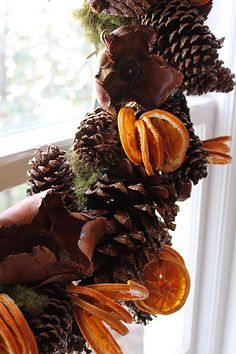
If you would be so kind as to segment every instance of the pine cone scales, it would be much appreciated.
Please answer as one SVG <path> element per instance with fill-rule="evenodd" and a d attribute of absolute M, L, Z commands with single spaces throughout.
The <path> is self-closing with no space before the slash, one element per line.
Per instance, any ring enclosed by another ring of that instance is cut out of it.
<path fill-rule="evenodd" d="M 67 353 L 73 350 L 80 352 L 87 350 L 86 343 L 78 329 L 74 334 L 72 330 L 74 318 L 72 305 L 67 295 L 62 287 L 56 284 L 45 287 L 40 288 L 40 293 L 47 295 L 50 299 L 49 303 L 37 317 L 33 317 L 26 315 L 28 323 L 32 330 L 36 339 L 39 349 L 40 354 L 59 354 Z"/>
<path fill-rule="evenodd" d="M 223 67 L 223 61 L 217 61 L 216 65 L 217 73 L 217 79 L 212 85 L 211 91 L 222 92 L 227 93 L 233 90 L 235 85 L 235 75 L 231 73 L 230 69 L 228 68 Z"/>
<path fill-rule="evenodd" d="M 111 162 L 116 160 L 121 157 L 122 149 L 119 140 L 119 136 L 116 117 L 100 108 L 98 108 L 92 113 L 88 113 L 85 118 L 81 123 L 75 136 L 73 148 L 77 154 L 80 161 L 96 170 L 96 168 L 109 166 Z"/>
<path fill-rule="evenodd" d="M 95 269 L 93 281 L 98 282 L 104 281 L 125 282 L 129 279 L 141 279 L 141 275 L 144 264 L 152 257 L 153 253 L 157 253 L 162 243 L 170 243 L 171 238 L 168 232 L 168 228 L 173 230 L 175 227 L 174 223 L 175 217 L 178 211 L 178 207 L 175 203 L 176 199 L 176 191 L 172 182 L 166 181 L 164 182 L 160 176 L 148 177 L 142 165 L 133 165 L 128 159 L 124 159 L 116 163 L 116 168 L 114 172 L 102 176 L 95 185 L 86 192 L 88 199 L 88 211 L 95 215 L 102 215 L 107 217 L 109 221 L 106 236 L 98 245 L 94 257 L 94 265 Z"/>
<path fill-rule="evenodd" d="M 148 8 L 149 6 L 147 1 L 145 0 L 87 0 L 93 12 L 98 13 L 103 12 L 101 13 L 106 13 L 114 16 L 127 17 L 134 17 L 139 16 L 144 13 L 144 9 Z"/>
<path fill-rule="evenodd" d="M 176 177 L 177 181 L 181 181 L 188 182 L 191 180 L 194 184 L 197 184 L 199 180 L 207 176 L 207 151 L 204 149 L 201 141 L 194 131 L 193 125 L 190 119 L 190 115 L 189 110 L 186 99 L 183 93 L 179 90 L 174 93 L 162 106 L 161 108 L 173 114 L 181 120 L 185 125 L 188 131 L 190 139 L 190 144 L 186 154 L 185 160 L 180 168 L 171 175 L 175 180 Z"/>
<path fill-rule="evenodd" d="M 156 34 L 156 39 L 153 50 L 163 56 L 165 60 L 183 73 L 184 77 L 183 87 L 190 94 L 194 89 L 192 81 L 192 77 L 198 76 L 204 82 L 208 80 L 208 73 L 215 71 L 215 62 L 218 57 L 217 49 L 221 47 L 221 41 L 216 40 L 215 36 L 211 33 L 206 25 L 204 25 L 203 18 L 198 12 L 188 1 L 182 0 L 160 0 L 148 10 L 141 20 L 142 24 L 153 27 Z"/>
<path fill-rule="evenodd" d="M 27 191 L 27 195 L 32 195 L 48 189 L 52 189 L 59 193 L 66 208 L 72 211 L 76 210 L 77 206 L 76 195 L 74 189 L 74 175 L 72 171 L 71 167 L 68 161 L 65 156 L 66 152 L 62 150 L 57 146 L 49 145 L 46 152 L 39 148 L 35 153 L 35 155 L 30 162 L 31 166 L 31 170 L 28 173 L 29 178 L 27 182 L 31 187 Z"/>

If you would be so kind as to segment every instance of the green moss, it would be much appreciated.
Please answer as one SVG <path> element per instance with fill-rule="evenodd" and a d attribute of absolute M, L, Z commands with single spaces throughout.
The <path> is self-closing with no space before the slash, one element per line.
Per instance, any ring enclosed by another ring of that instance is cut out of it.
<path fill-rule="evenodd" d="M 19 285 L 14 285 L 16 286 L 8 287 L 2 287 L 3 292 L 9 295 L 14 301 L 18 306 L 20 308 L 25 312 L 33 316 L 35 316 L 42 312 L 44 307 L 46 307 L 49 303 L 49 299 L 46 295 L 40 294 L 35 291 L 31 288 L 29 288 L 25 286 Z"/>
<path fill-rule="evenodd" d="M 83 5 L 80 9 L 74 10 L 73 14 L 75 18 L 79 20 L 81 24 L 85 31 L 85 35 L 87 36 L 88 40 L 92 42 L 98 50 L 102 47 L 102 43 L 100 39 L 100 33 L 105 29 L 110 32 L 121 26 L 137 23 L 136 19 L 132 18 L 127 18 L 102 14 L 96 14 L 91 11 L 89 6 L 86 0 Z"/>
<path fill-rule="evenodd" d="M 68 160 L 69 160 L 75 175 L 75 179 L 76 193 L 78 201 L 78 205 L 81 207 L 85 207 L 87 202 L 87 199 L 85 195 L 85 191 L 95 183 L 101 175 L 100 171 L 95 171 L 90 167 L 85 165 L 78 159 L 78 155 L 73 151 L 71 151 L 68 155 Z"/>

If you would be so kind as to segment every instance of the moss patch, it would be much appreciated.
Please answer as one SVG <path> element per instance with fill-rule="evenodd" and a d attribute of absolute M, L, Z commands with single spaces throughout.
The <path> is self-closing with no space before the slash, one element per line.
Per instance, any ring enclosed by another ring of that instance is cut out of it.
<path fill-rule="evenodd" d="M 42 312 L 45 307 L 49 304 L 49 299 L 46 295 L 37 293 L 37 292 L 32 289 L 25 286 L 20 285 L 16 285 L 11 287 L 9 286 L 1 286 L 0 288 L 0 292 L 2 292 L 8 295 L 12 298 L 19 308 L 21 308 L 23 312 L 27 312 L 30 316 L 35 316 Z"/>
<path fill-rule="evenodd" d="M 121 26 L 133 24 L 137 23 L 137 20 L 133 18 L 127 18 L 102 14 L 96 14 L 91 11 L 89 6 L 86 0 L 81 8 L 73 11 L 73 16 L 80 21 L 81 24 L 85 31 L 85 35 L 87 36 L 88 40 L 94 44 L 99 51 L 103 46 L 100 37 L 101 32 L 105 29 L 110 32 Z"/>
<path fill-rule="evenodd" d="M 75 175 L 75 186 L 76 190 L 75 190 L 77 197 L 79 207 L 85 207 L 87 202 L 87 198 L 85 195 L 86 190 L 90 187 L 97 182 L 98 179 L 101 175 L 100 171 L 94 171 L 91 167 L 84 165 L 78 158 L 78 154 L 77 156 L 76 152 L 73 151 L 68 154 L 68 160 L 69 160 Z"/>

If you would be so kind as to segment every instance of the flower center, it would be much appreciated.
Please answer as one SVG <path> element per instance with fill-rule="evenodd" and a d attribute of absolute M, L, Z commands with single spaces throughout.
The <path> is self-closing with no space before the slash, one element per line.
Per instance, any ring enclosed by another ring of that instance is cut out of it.
<path fill-rule="evenodd" d="M 133 60 L 123 61 L 119 66 L 119 69 L 120 77 L 125 81 L 134 83 L 135 82 L 139 79 L 140 76 L 142 71 L 140 65 L 136 62 Z"/>

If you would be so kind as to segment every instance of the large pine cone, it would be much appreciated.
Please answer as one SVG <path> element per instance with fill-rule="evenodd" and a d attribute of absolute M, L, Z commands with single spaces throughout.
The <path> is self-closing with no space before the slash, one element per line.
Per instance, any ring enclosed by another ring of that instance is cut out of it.
<path fill-rule="evenodd" d="M 125 282 L 130 279 L 135 279 L 140 280 L 142 276 L 142 271 L 144 264 L 152 258 L 153 254 L 157 254 L 162 244 L 171 244 L 171 239 L 168 229 L 175 229 L 174 223 L 175 217 L 178 211 L 178 207 L 175 202 L 177 197 L 175 187 L 171 181 L 163 181 L 161 176 L 157 175 L 152 177 L 148 177 L 142 165 L 135 165 L 125 158 L 116 163 L 115 170 L 103 175 L 94 186 L 86 192 L 88 199 L 88 213 L 95 215 L 104 215 L 109 219 L 107 234 L 100 242 L 95 250 L 94 263 L 95 269 L 93 282 Z"/>
<path fill-rule="evenodd" d="M 58 284 L 42 287 L 38 289 L 39 293 L 49 296 L 49 303 L 37 317 L 32 317 L 26 314 L 27 321 L 32 330 L 37 342 L 40 354 L 59 354 L 70 353 L 73 351 L 80 353 L 90 353 L 86 345 L 86 342 L 75 323 L 73 312 L 73 307 L 64 289 Z"/>
<path fill-rule="evenodd" d="M 204 23 L 204 18 L 200 16 L 197 9 L 192 7 L 188 0 L 159 0 L 156 4 L 149 8 L 141 20 L 142 24 L 153 27 L 156 34 L 156 39 L 153 50 L 163 56 L 165 60 L 179 70 L 184 74 L 183 88 L 190 94 L 201 94 L 209 90 L 207 84 L 210 79 L 215 81 L 217 77 L 216 62 L 218 55 L 217 50 L 221 47 L 222 42 L 216 39 L 214 35 L 210 32 L 208 27 Z M 198 92 L 196 92 L 196 81 L 200 87 Z M 211 78 L 208 77 L 210 72 Z"/>
<path fill-rule="evenodd" d="M 110 166 L 112 162 L 113 162 L 121 157 L 122 150 L 120 142 L 117 124 L 117 118 L 105 111 L 101 108 L 97 108 L 94 112 L 87 114 L 85 118 L 81 123 L 75 136 L 73 148 L 82 163 L 95 169 L 102 167 Z"/>
<path fill-rule="evenodd" d="M 194 131 L 193 125 L 190 118 L 189 108 L 188 108 L 186 99 L 183 93 L 179 89 L 171 96 L 168 99 L 162 106 L 161 109 L 165 110 L 171 113 L 180 119 L 185 125 L 188 131 L 190 139 L 189 147 L 186 153 L 186 156 L 184 161 L 180 168 L 167 176 L 176 180 L 176 187 L 180 186 L 184 183 L 191 181 L 196 185 L 199 181 L 199 180 L 207 176 L 207 160 L 208 152 L 203 147 L 202 141 L 199 138 Z"/>
<path fill-rule="evenodd" d="M 136 17 L 141 15 L 144 14 L 144 10 L 150 6 L 146 0 L 86 0 L 89 4 L 92 11 L 96 13 L 106 13 L 114 16 L 125 17 Z"/>
<path fill-rule="evenodd" d="M 74 174 L 68 161 L 66 157 L 66 152 L 62 150 L 57 146 L 49 145 L 46 151 L 39 149 L 35 152 L 35 156 L 30 161 L 31 166 L 31 170 L 27 173 L 29 178 L 27 182 L 31 186 L 27 191 L 27 195 L 32 195 L 48 189 L 51 189 L 59 193 L 66 208 L 74 212 L 77 208 L 77 199 L 74 188 Z"/>

